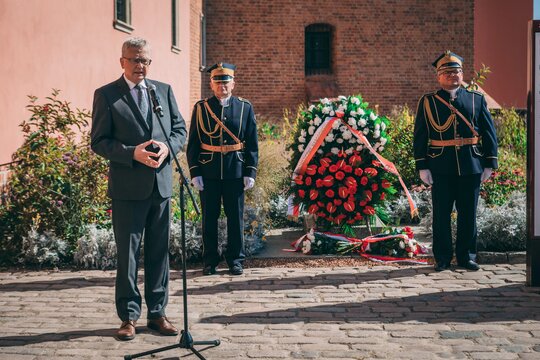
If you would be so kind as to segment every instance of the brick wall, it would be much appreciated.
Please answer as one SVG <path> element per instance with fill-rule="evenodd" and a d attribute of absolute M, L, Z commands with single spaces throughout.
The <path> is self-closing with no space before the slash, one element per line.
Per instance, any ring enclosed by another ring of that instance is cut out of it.
<path fill-rule="evenodd" d="M 342 0 L 338 1 L 322 0 L 293 1 L 289 0 L 206 0 L 207 36 L 207 61 L 209 65 L 219 61 L 230 62 L 237 65 L 235 94 L 251 100 L 257 113 L 275 118 L 281 118 L 283 108 L 294 108 L 306 99 L 304 67 L 304 30 L 306 26 L 315 23 L 326 23 L 333 26 L 333 77 L 341 95 L 359 93 L 373 106 L 378 105 L 381 112 L 387 112 L 395 105 L 407 104 L 415 109 L 419 96 L 437 87 L 431 63 L 447 48 L 465 57 L 465 81 L 472 75 L 473 54 L 474 0 L 456 0 L 448 3 L 435 0 Z M 209 96 L 207 74 L 203 78 L 203 96 Z"/>
<path fill-rule="evenodd" d="M 201 97 L 200 51 L 201 43 L 201 28 L 200 24 L 201 20 L 201 16 L 203 13 L 203 0 L 190 0 L 190 106 L 192 107 Z M 186 121 L 189 123 L 190 114 L 185 114 Z"/>

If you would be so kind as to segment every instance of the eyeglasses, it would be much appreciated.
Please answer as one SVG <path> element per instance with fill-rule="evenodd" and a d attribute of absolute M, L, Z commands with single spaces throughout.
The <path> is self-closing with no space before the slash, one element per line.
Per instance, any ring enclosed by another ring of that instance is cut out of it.
<path fill-rule="evenodd" d="M 461 74 L 463 71 L 460 69 L 457 70 L 447 71 L 441 73 L 440 75 L 449 76 L 453 76 Z"/>
<path fill-rule="evenodd" d="M 142 64 L 143 66 L 147 66 L 151 64 L 152 60 L 151 59 L 143 58 L 132 58 L 122 57 L 127 60 L 132 64 L 134 65 L 138 64 Z"/>

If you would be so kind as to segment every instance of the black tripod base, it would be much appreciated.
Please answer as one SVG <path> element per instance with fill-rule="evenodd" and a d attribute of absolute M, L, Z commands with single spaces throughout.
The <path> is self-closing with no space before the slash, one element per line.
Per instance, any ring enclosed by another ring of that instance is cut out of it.
<path fill-rule="evenodd" d="M 196 345 L 201 345 L 220 346 L 220 340 L 197 341 L 193 341 L 191 334 L 186 330 L 182 330 L 180 340 L 178 344 L 168 346 L 144 352 L 136 354 L 130 355 L 125 355 L 123 359 L 127 360 L 140 357 L 157 353 L 177 348 L 184 348 L 189 350 L 195 354 L 199 359 L 206 360 L 194 347 Z"/>

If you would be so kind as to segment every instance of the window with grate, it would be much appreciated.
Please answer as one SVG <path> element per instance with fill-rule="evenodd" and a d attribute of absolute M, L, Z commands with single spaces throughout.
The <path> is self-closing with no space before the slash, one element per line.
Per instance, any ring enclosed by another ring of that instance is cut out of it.
<path fill-rule="evenodd" d="M 332 50 L 332 27 L 327 24 L 312 24 L 305 28 L 305 75 L 328 74 L 332 74 L 332 60 L 331 56 Z"/>

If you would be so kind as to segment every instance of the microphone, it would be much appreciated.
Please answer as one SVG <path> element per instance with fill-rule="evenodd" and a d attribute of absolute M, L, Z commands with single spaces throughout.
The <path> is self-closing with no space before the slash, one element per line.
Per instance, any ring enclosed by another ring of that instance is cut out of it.
<path fill-rule="evenodd" d="M 148 87 L 150 95 L 151 100 L 153 105 L 153 111 L 162 118 L 164 115 L 162 106 L 161 106 L 159 97 L 156 93 L 156 86 L 153 84 L 149 84 Z"/>

